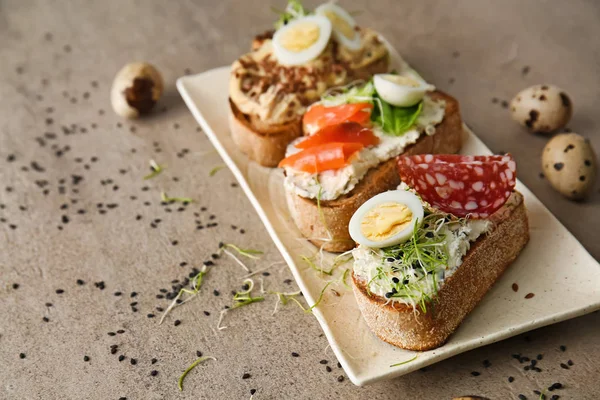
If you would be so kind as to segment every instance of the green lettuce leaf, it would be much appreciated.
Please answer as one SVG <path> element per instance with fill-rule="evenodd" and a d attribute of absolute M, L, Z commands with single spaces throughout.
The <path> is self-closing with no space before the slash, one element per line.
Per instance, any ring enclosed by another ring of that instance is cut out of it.
<path fill-rule="evenodd" d="M 391 105 L 383 100 L 377 95 L 375 95 L 374 108 L 371 116 L 371 120 L 382 127 L 383 131 L 388 134 L 396 136 L 400 136 L 410 129 L 414 125 L 422 110 L 423 105 L 422 101 L 415 105 L 410 107 L 398 107 Z"/>

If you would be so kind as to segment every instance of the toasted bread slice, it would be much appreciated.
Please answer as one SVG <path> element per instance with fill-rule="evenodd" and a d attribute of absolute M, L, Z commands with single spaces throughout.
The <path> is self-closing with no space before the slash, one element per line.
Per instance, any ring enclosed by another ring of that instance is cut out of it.
<path fill-rule="evenodd" d="M 353 274 L 353 288 L 359 307 L 368 326 L 380 338 L 386 342 L 405 349 L 422 351 L 440 347 L 457 328 L 465 317 L 478 303 L 507 268 L 516 258 L 529 240 L 528 220 L 522 195 L 514 191 L 506 204 L 490 217 L 494 224 L 492 230 L 475 241 L 463 259 L 462 263 L 453 274 L 445 280 L 441 288 L 425 312 L 408 304 L 389 301 L 383 297 L 367 292 L 367 281 Z"/>
<path fill-rule="evenodd" d="M 375 195 L 385 191 L 394 189 L 401 183 L 397 172 L 395 159 L 391 159 L 369 170 L 353 190 L 337 199 L 328 201 L 321 201 L 319 210 L 316 200 L 302 197 L 297 195 L 291 191 L 286 190 L 287 203 L 292 217 L 303 236 L 317 246 L 321 246 L 324 250 L 332 252 L 343 252 L 351 249 L 356 245 L 349 235 L 348 224 L 353 214 L 363 203 Z M 445 154 L 458 152 L 462 144 L 462 123 L 458 101 L 452 97 L 440 91 L 432 93 L 434 99 L 444 99 L 446 103 L 444 119 L 436 128 L 436 132 L 433 136 L 422 135 L 416 143 L 406 148 L 404 155 L 425 154 Z"/>
<path fill-rule="evenodd" d="M 242 113 L 230 98 L 229 103 L 229 125 L 233 140 L 240 150 L 254 161 L 266 167 L 276 167 L 285 156 L 287 145 L 292 141 L 302 135 L 302 119 L 300 115 L 296 120 L 280 125 L 267 125 L 254 116 Z M 352 77 L 356 80 L 361 79 L 365 80 L 377 73 L 387 72 L 389 63 L 389 54 L 379 60 L 360 69 L 352 71 Z"/>

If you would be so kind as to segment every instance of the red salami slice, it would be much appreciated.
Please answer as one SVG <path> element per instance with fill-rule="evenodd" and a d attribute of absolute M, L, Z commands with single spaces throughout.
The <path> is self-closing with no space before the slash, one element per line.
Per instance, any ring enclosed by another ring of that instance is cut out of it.
<path fill-rule="evenodd" d="M 429 155 L 422 155 L 399 157 L 397 164 L 401 180 L 416 191 L 427 202 L 437 209 L 460 217 L 481 218 L 487 218 L 501 207 L 508 199 L 516 183 L 516 163 L 511 155 L 474 156 L 452 155 Z"/>

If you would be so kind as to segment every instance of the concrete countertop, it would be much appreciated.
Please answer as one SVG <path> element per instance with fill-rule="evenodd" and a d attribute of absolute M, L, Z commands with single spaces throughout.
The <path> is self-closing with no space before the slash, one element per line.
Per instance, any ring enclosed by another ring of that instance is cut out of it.
<path fill-rule="evenodd" d="M 248 49 L 252 36 L 270 27 L 274 19 L 269 6 L 285 7 L 282 2 L 192 1 L 99 1 L 95 2 L 0 0 L 0 315 L 0 399 L 109 399 L 236 398 L 275 399 L 403 398 L 446 399 L 470 393 L 495 399 L 540 398 L 535 389 L 565 399 L 592 399 L 599 393 L 600 315 L 596 313 L 548 327 L 463 354 L 398 379 L 359 388 L 350 383 L 331 352 L 315 318 L 287 305 L 274 315 L 272 299 L 227 315 L 228 330 L 216 330 L 220 310 L 231 302 L 230 292 L 240 286 L 235 263 L 225 258 L 213 258 L 221 241 L 266 252 L 258 265 L 266 267 L 282 259 L 247 199 L 226 168 L 209 177 L 209 171 L 222 163 L 177 94 L 174 84 L 177 77 L 228 64 Z M 518 162 L 520 178 L 597 259 L 600 255 L 600 195 L 597 188 L 588 202 L 575 203 L 560 197 L 540 176 L 540 155 L 547 138 L 526 133 L 511 120 L 503 104 L 525 86 L 549 82 L 564 88 L 576 104 L 569 128 L 588 137 L 596 149 L 600 149 L 598 106 L 600 102 L 600 4 L 587 1 L 391 1 L 346 1 L 341 2 L 348 10 L 360 10 L 359 23 L 379 29 L 425 78 L 459 99 L 464 119 L 492 150 L 513 152 Z M 167 91 L 152 116 L 136 121 L 124 121 L 113 113 L 108 99 L 112 79 L 123 64 L 142 59 L 157 65 L 165 80 Z M 209 260 L 214 262 L 199 296 L 158 325 L 160 310 L 169 304 L 163 293 Z M 276 263 L 262 279 L 281 290 L 297 289 L 286 266 Z M 177 389 L 177 377 L 197 358 L 196 351 L 218 358 L 201 364 L 187 376 L 183 393 Z M 188 205 L 160 205 L 160 191 L 196 200 Z M 144 181 L 150 158 L 168 167 L 158 178 Z M 541 355 L 537 364 L 543 372 L 525 371 L 515 354 L 533 359 Z M 565 388 L 550 393 L 546 388 L 559 381 Z"/>

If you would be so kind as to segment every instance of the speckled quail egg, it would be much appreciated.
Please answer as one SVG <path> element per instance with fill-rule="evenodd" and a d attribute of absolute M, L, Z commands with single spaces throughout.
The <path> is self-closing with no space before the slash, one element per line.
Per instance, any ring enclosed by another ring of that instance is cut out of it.
<path fill-rule="evenodd" d="M 572 115 L 573 107 L 570 97 L 562 90 L 556 86 L 552 85 L 536 85 L 525 89 L 518 93 L 511 101 L 510 106 L 512 118 L 532 132 L 539 133 L 550 133 L 562 128 L 568 123 Z"/>
<path fill-rule="evenodd" d="M 125 65 L 116 75 L 111 90 L 111 102 L 113 109 L 118 115 L 128 118 L 136 118 L 141 115 L 149 112 L 160 98 L 163 92 L 163 80 L 161 75 L 157 69 L 151 64 L 143 62 L 136 62 Z"/>
<path fill-rule="evenodd" d="M 576 200 L 585 198 L 591 191 L 596 180 L 597 168 L 597 161 L 595 153 L 589 141 L 580 135 L 575 133 L 558 134 L 548 142 L 543 150 L 542 159 L 542 166 L 545 176 L 552 186 L 555 189 L 563 195 L 568 198 Z"/>

